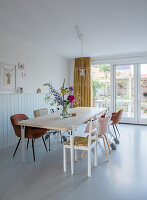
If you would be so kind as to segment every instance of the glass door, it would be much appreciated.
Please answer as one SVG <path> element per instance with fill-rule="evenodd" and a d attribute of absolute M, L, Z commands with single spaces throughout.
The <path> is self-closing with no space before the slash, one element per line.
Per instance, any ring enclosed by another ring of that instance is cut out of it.
<path fill-rule="evenodd" d="M 139 75 L 138 80 L 139 84 L 138 85 L 138 120 L 140 124 L 147 124 L 147 64 L 140 64 L 138 72 L 138 77 Z"/>
<path fill-rule="evenodd" d="M 136 86 L 137 88 L 136 79 L 136 66 L 133 64 L 129 64 L 131 65 L 116 65 L 115 68 L 115 86 L 114 88 L 115 92 L 114 99 L 115 103 L 114 108 L 115 106 L 115 111 L 117 111 L 121 109 L 123 109 L 122 122 L 133 123 L 137 123 L 137 103 L 136 99 L 137 93 Z"/>
<path fill-rule="evenodd" d="M 118 110 L 123 109 L 123 113 L 121 122 L 126 123 L 143 124 L 147 124 L 147 63 L 145 64 L 135 64 L 117 65 L 103 64 L 91 65 L 92 91 L 92 106 L 101 107 L 105 107 L 117 112 Z"/>
<path fill-rule="evenodd" d="M 96 64 L 98 65 L 93 65 L 91 66 L 91 70 L 92 88 L 92 106 L 97 107 L 101 107 L 110 108 L 111 104 L 111 97 L 110 80 L 110 71 L 111 67 L 110 64 Z"/>

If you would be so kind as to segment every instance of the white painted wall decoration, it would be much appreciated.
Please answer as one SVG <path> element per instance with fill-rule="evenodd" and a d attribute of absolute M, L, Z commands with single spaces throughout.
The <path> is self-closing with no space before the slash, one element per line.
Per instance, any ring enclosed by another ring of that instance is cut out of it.
<path fill-rule="evenodd" d="M 0 63 L 0 91 L 13 91 L 13 93 L 16 89 L 16 66 L 7 65 L 2 63 Z"/>

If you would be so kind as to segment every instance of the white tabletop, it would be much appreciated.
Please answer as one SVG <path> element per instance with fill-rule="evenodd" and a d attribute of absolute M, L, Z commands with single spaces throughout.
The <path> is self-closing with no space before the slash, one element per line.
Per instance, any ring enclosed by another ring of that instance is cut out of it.
<path fill-rule="evenodd" d="M 60 113 L 56 113 L 43 116 L 30 119 L 21 121 L 20 120 L 19 125 L 24 126 L 28 126 L 42 128 L 48 129 L 63 130 L 70 130 L 74 127 L 76 127 L 82 124 L 90 119 L 95 116 L 103 114 L 106 110 L 106 108 L 88 107 L 76 107 L 78 108 L 73 108 L 69 109 L 69 113 L 76 113 L 76 116 L 67 118 L 60 119 Z"/>

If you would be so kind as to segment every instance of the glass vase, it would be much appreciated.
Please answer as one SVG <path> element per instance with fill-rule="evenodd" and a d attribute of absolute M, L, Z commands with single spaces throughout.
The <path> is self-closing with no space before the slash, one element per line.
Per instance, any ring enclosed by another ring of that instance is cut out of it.
<path fill-rule="evenodd" d="M 61 116 L 60 114 L 61 118 L 68 118 L 69 116 L 68 109 L 68 105 L 64 105 L 62 111 Z"/>

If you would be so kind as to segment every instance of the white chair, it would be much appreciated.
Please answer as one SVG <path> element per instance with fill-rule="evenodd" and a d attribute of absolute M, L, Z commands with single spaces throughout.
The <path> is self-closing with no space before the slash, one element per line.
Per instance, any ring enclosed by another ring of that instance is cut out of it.
<path fill-rule="evenodd" d="M 97 149 L 98 133 L 98 120 L 92 121 L 91 119 L 91 121 L 87 123 L 90 125 L 88 136 L 86 137 L 75 136 L 74 139 L 74 143 L 75 157 L 75 161 L 77 161 L 77 150 L 89 151 L 88 152 L 88 177 L 91 177 L 91 151 L 94 147 L 95 151 L 94 162 L 94 166 L 97 166 Z M 69 148 L 70 148 L 70 140 L 64 144 L 63 147 L 63 163 L 64 171 L 65 173 L 67 169 L 66 156 L 66 149 Z M 94 129 L 92 128 L 95 124 L 95 128 Z"/>
<path fill-rule="evenodd" d="M 58 143 L 60 140 L 62 144 L 62 138 L 66 137 L 64 136 L 63 135 L 61 130 L 59 130 L 54 132 L 57 133 L 57 139 Z M 60 112 L 60 108 L 58 106 L 55 110 L 54 108 L 50 110 L 52 112 L 50 113 L 55 113 Z M 65 142 L 67 140 L 66 138 Z"/>
<path fill-rule="evenodd" d="M 46 115 L 48 115 L 48 109 L 46 108 L 41 109 L 35 110 L 33 111 L 34 117 L 38 117 Z"/>
<path fill-rule="evenodd" d="M 34 117 L 38 117 L 46 115 L 48 115 L 48 109 L 46 108 L 41 109 L 35 110 L 33 111 Z M 61 144 L 62 142 L 62 138 L 61 131 L 52 130 L 48 130 L 47 133 L 46 137 L 45 138 L 45 139 L 49 139 L 49 152 L 51 150 L 50 145 L 51 147 L 50 142 L 50 135 L 51 133 L 56 134 L 57 132 L 59 136 L 60 134 L 61 140 Z M 51 113 L 54 113 L 56 111 L 53 109 L 51 109 Z"/>
<path fill-rule="evenodd" d="M 108 132 L 109 123 L 110 119 L 110 116 L 109 116 L 102 118 L 102 117 L 98 119 L 98 138 L 101 138 L 103 141 L 106 154 L 107 160 L 108 161 L 109 161 L 108 156 L 106 145 L 107 142 L 108 150 L 109 148 L 109 153 L 111 153 L 111 152 L 108 139 L 106 135 Z M 89 123 L 86 127 L 85 132 L 86 133 L 88 133 L 90 128 Z M 81 157 L 82 160 L 84 153 L 84 152 L 83 150 Z M 96 128 L 96 125 L 93 125 L 93 129 Z M 106 143 L 105 142 L 106 139 Z"/>
<path fill-rule="evenodd" d="M 35 110 L 33 111 L 34 117 L 39 117 L 43 116 L 48 115 L 48 109 L 47 108 L 44 108 L 42 109 Z M 49 140 L 49 152 L 51 150 L 50 147 L 50 136 L 51 130 L 48 130 L 47 132 Z M 47 135 L 46 134 L 46 136 L 47 136 Z M 46 140 L 46 137 L 45 138 Z"/>

